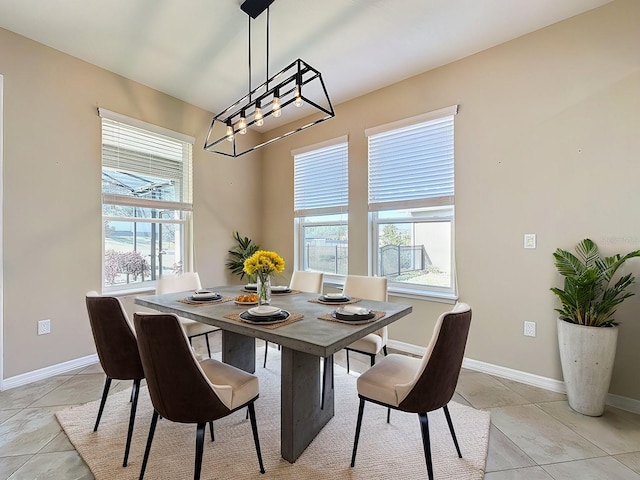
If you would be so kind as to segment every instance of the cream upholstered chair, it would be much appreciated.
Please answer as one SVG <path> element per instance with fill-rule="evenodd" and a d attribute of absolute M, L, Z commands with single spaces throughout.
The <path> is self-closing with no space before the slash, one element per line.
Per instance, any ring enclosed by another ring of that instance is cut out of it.
<path fill-rule="evenodd" d="M 200 279 L 197 272 L 186 272 L 181 274 L 172 276 L 163 276 L 158 279 L 156 285 L 156 294 L 161 294 L 185 291 L 194 291 L 202 288 Z M 208 334 L 221 330 L 219 328 L 189 319 L 179 317 L 182 326 L 186 333 L 191 345 L 193 337 L 204 336 L 206 343 L 209 357 L 211 357 L 211 352 Z"/>
<path fill-rule="evenodd" d="M 213 421 L 224 417 L 246 406 L 248 410 L 260 472 L 265 473 L 261 453 L 254 404 L 259 395 L 258 377 L 244 371 L 213 359 L 206 359 L 200 362 L 195 357 L 177 316 L 173 314 L 149 314 L 135 313 L 134 318 L 138 347 L 154 411 L 151 422 L 139 479 L 143 479 L 150 452 L 156 426 L 159 416 L 172 422 L 197 424 L 194 479 L 200 479 L 206 423 L 210 423 L 213 441 Z M 236 461 L 247 462 L 243 456 Z"/>
<path fill-rule="evenodd" d="M 371 300 L 382 301 L 387 302 L 387 277 L 376 277 L 353 275 L 347 275 L 345 279 L 343 290 L 343 294 L 352 297 Z M 387 355 L 387 342 L 388 338 L 387 327 L 384 327 L 379 330 L 360 339 L 346 347 L 347 372 L 349 372 L 349 352 L 353 351 L 370 356 L 371 367 L 375 364 L 376 355 L 382 350 L 385 356 Z"/>
<path fill-rule="evenodd" d="M 471 309 L 467 304 L 459 303 L 454 309 L 441 315 L 436 323 L 431 340 L 422 359 L 395 354 L 389 355 L 361 375 L 356 382 L 360 402 L 351 463 L 354 468 L 365 401 L 367 401 L 405 412 L 418 413 L 420 421 L 424 451 L 429 480 L 434 480 L 429 437 L 428 412 L 443 408 L 458 457 L 462 457 L 449 411 L 447 405 L 454 394 L 462 363 L 472 315 Z"/>
<path fill-rule="evenodd" d="M 126 313 L 119 299 L 111 296 L 100 296 L 95 290 L 86 294 L 86 306 L 93 336 L 99 360 L 106 377 L 104 388 L 93 432 L 97 431 L 111 384 L 113 379 L 122 380 L 133 380 L 130 415 L 126 444 L 123 463 L 123 467 L 127 466 L 141 381 L 145 377 L 137 346 L 135 333 Z"/>
<path fill-rule="evenodd" d="M 323 287 L 323 272 L 299 271 L 294 271 L 291 278 L 289 286 L 290 290 L 296 290 L 304 292 L 321 294 Z M 266 368 L 267 355 L 268 349 L 268 342 L 265 340 L 265 353 L 263 365 L 263 368 Z"/>

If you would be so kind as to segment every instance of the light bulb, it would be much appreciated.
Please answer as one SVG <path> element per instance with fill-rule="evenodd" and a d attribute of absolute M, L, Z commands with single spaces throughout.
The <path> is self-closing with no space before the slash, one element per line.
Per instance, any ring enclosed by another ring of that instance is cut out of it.
<path fill-rule="evenodd" d="M 297 107 L 299 107 L 303 105 L 303 99 L 301 98 L 300 89 L 299 85 L 296 85 L 295 90 L 295 98 L 294 105 Z"/>
<path fill-rule="evenodd" d="M 274 96 L 272 104 L 272 108 L 271 110 L 274 117 L 280 117 L 282 112 L 281 111 L 281 107 L 279 101 L 279 94 L 276 90 L 276 92 L 274 92 Z"/>
<path fill-rule="evenodd" d="M 263 115 L 259 103 L 257 103 L 256 106 L 254 115 L 254 119 L 255 125 L 259 127 L 263 125 L 264 123 Z"/>
<path fill-rule="evenodd" d="M 239 120 L 238 125 L 238 129 L 239 133 L 243 135 L 247 133 L 247 126 L 244 109 L 242 110 L 240 119 Z"/>
<path fill-rule="evenodd" d="M 233 142 L 234 140 L 234 131 L 232 125 L 229 123 L 227 123 L 226 134 L 227 139 L 229 142 Z"/>

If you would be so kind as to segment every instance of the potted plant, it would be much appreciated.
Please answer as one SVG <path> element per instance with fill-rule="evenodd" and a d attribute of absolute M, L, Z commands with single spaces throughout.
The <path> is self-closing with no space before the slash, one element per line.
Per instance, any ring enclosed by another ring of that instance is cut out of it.
<path fill-rule="evenodd" d="M 619 304 L 634 294 L 628 290 L 636 278 L 630 273 L 620 277 L 612 284 L 616 272 L 628 259 L 640 256 L 640 249 L 624 255 L 618 254 L 608 257 L 602 257 L 596 244 L 591 239 L 583 239 L 575 248 L 576 255 L 559 248 L 553 254 L 557 270 L 564 278 L 564 288 L 550 288 L 559 299 L 562 307 L 555 310 L 560 314 L 557 321 L 561 363 L 569 404 L 577 412 L 592 416 L 599 416 L 603 413 L 612 373 L 617 341 L 618 329 L 614 315 Z"/>
<path fill-rule="evenodd" d="M 227 268 L 235 275 L 239 275 L 241 279 L 246 275 L 250 283 L 255 282 L 255 275 L 247 274 L 244 270 L 244 263 L 246 259 L 250 258 L 253 254 L 259 250 L 259 246 L 252 242 L 251 238 L 245 237 L 240 237 L 239 232 L 235 232 L 234 237 L 236 241 L 236 245 L 232 249 L 228 250 L 228 259 L 226 263 Z"/>

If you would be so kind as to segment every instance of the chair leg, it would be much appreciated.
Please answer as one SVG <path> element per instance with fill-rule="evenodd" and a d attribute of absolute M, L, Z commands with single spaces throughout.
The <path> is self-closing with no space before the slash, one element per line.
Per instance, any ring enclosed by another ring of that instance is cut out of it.
<path fill-rule="evenodd" d="M 97 431 L 99 424 L 103 411 L 110 387 L 112 379 L 108 377 L 106 377 L 104 388 L 98 413 L 94 428 L 94 432 Z"/>
<path fill-rule="evenodd" d="M 268 341 L 265 341 L 265 353 L 264 357 L 263 368 L 266 368 L 267 357 L 268 349 Z"/>
<path fill-rule="evenodd" d="M 263 464 L 259 439 L 258 434 L 256 418 L 255 413 L 254 403 L 253 402 L 248 405 L 248 410 L 251 422 L 251 424 L 254 440 L 257 456 L 260 468 L 260 473 L 264 474 L 265 470 Z"/>
<path fill-rule="evenodd" d="M 372 368 L 375 364 L 376 359 L 376 355 L 375 354 L 371 354 L 373 355 L 370 355 L 370 365 Z"/>
<path fill-rule="evenodd" d="M 459 458 L 462 458 L 461 452 L 459 446 L 453 425 L 448 408 L 448 405 L 445 405 L 443 408 L 447 421 L 452 437 L 455 446 L 458 454 Z"/>
<path fill-rule="evenodd" d="M 387 347 L 385 344 L 383 347 L 384 356 L 387 356 L 388 354 Z"/>
<path fill-rule="evenodd" d="M 350 467 L 354 467 L 360 433 L 364 407 L 365 400 L 361 398 L 360 401 L 357 422 L 354 443 L 351 462 Z"/>
<path fill-rule="evenodd" d="M 391 410 L 392 409 L 388 408 L 387 415 L 387 423 L 390 423 L 390 414 Z"/>
<path fill-rule="evenodd" d="M 429 430 L 428 419 L 427 413 L 420 413 L 419 416 L 423 441 L 423 445 L 426 462 L 428 473 L 428 479 L 433 480 L 433 471 L 431 454 L 430 445 Z"/>
<path fill-rule="evenodd" d="M 155 408 L 154 411 L 151 422 L 146 446 L 140 473 L 139 480 L 143 480 L 145 471 L 149 456 L 152 442 L 159 415 Z"/>
<path fill-rule="evenodd" d="M 136 411 L 138 401 L 141 379 L 137 379 L 133 381 L 132 392 L 132 396 L 130 416 L 127 437 L 125 450 L 123 463 L 123 467 L 127 466 L 128 459 L 133 431 Z"/>
<path fill-rule="evenodd" d="M 205 431 L 206 423 L 202 422 L 197 424 L 196 437 L 195 463 L 194 470 L 194 480 L 198 480 L 200 479 L 202 463 Z"/>
<path fill-rule="evenodd" d="M 349 357 L 349 350 L 347 349 L 345 349 L 346 355 L 347 372 L 348 374 L 350 370 Z"/>
<path fill-rule="evenodd" d="M 214 442 L 215 440 L 214 432 L 214 428 L 213 421 L 210 421 L 209 424 L 210 433 L 211 437 L 211 441 Z"/>
<path fill-rule="evenodd" d="M 204 334 L 205 338 L 208 354 L 209 358 L 211 358 L 211 352 L 209 338 L 209 333 Z"/>

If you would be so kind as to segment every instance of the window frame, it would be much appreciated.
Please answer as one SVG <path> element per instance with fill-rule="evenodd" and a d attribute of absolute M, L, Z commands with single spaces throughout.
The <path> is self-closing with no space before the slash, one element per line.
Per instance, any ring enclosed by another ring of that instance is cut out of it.
<path fill-rule="evenodd" d="M 339 137 L 290 151 L 294 162 L 294 196 L 295 198 L 296 184 L 295 176 L 296 168 L 296 156 L 319 151 L 332 147 L 340 146 L 346 149 L 344 180 L 344 187 L 346 191 L 346 204 L 326 207 L 327 206 L 305 209 L 297 209 L 294 201 L 294 269 L 303 270 L 304 253 L 304 227 L 329 226 L 343 226 L 347 232 L 347 265 L 348 263 L 348 229 L 349 225 L 348 204 L 348 136 Z M 324 283 L 332 284 L 344 282 L 345 275 L 341 274 L 324 272 Z M 326 217 L 328 221 L 317 221 L 309 222 L 304 219 Z M 333 216 L 344 216 L 342 220 L 329 220 Z"/>
<path fill-rule="evenodd" d="M 454 303 L 458 297 L 455 252 L 455 205 L 453 189 L 449 194 L 434 197 L 416 198 L 405 200 L 373 201 L 369 185 L 368 201 L 369 209 L 369 266 L 373 274 L 377 275 L 380 267 L 378 258 L 380 253 L 379 238 L 379 231 L 380 225 L 389 224 L 414 224 L 445 221 L 450 223 L 450 277 L 451 287 L 444 287 L 400 282 L 389 280 L 388 285 L 389 292 L 401 297 L 427 299 L 448 303 Z M 412 128 L 429 122 L 451 116 L 455 117 L 458 107 L 456 105 L 384 125 L 367 129 L 365 133 L 367 137 L 368 151 L 367 162 L 371 169 L 371 137 L 381 134 L 389 134 L 395 131 L 400 135 L 405 134 Z M 380 218 L 380 212 L 403 212 L 422 211 L 421 215 L 414 217 Z M 452 160 L 455 166 L 455 153 Z M 402 178 L 397 181 L 402 182 Z M 431 213 L 427 211 L 433 209 Z"/>
<path fill-rule="evenodd" d="M 128 294 L 155 290 L 156 279 L 113 285 L 107 283 L 105 261 L 107 237 L 106 225 L 108 221 L 138 224 L 176 225 L 175 242 L 180 244 L 180 256 L 182 263 L 182 271 L 191 271 L 193 266 L 192 206 L 193 188 L 193 146 L 195 138 L 105 109 L 99 108 L 98 112 L 101 119 L 101 177 L 107 169 L 114 169 L 114 166 L 105 165 L 104 152 L 105 121 L 121 123 L 124 129 L 131 128 L 141 130 L 146 134 L 160 139 L 164 137 L 170 141 L 181 143 L 182 156 L 180 174 L 181 181 L 180 198 L 175 200 L 163 200 L 130 196 L 103 192 L 101 186 L 102 250 L 102 292 L 112 294 Z M 111 215 L 105 212 L 105 207 L 118 207 L 133 208 L 135 213 L 139 208 L 154 211 L 172 211 L 175 218 L 165 218 L 148 216 L 142 217 L 123 215 Z M 145 175 L 163 178 L 163 172 L 151 168 Z M 156 272 L 151 272 L 152 279 Z M 163 255 L 160 250 L 157 255 Z M 157 275 L 162 276 L 162 270 Z"/>

